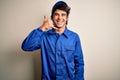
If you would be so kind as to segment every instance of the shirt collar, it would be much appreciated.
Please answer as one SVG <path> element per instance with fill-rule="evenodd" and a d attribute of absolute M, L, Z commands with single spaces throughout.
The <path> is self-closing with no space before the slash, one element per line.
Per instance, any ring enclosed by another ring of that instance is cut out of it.
<path fill-rule="evenodd" d="M 66 38 L 69 38 L 69 32 L 68 28 L 66 28 L 63 34 L 63 36 L 64 34 Z"/>
<path fill-rule="evenodd" d="M 63 35 L 67 38 L 69 38 L 69 31 L 67 27 L 66 27 L 65 31 L 60 35 Z M 47 32 L 50 34 L 56 34 L 56 31 L 53 29 L 52 29 Z"/>

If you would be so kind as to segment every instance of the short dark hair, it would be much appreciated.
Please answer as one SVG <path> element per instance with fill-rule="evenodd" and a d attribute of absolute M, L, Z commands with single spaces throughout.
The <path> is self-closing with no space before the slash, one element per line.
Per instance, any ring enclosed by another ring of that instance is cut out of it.
<path fill-rule="evenodd" d="M 57 9 L 65 11 L 67 14 L 68 17 L 70 12 L 70 7 L 63 1 L 59 1 L 53 6 L 51 15 L 51 19 L 53 19 L 53 15 L 54 13 Z"/>

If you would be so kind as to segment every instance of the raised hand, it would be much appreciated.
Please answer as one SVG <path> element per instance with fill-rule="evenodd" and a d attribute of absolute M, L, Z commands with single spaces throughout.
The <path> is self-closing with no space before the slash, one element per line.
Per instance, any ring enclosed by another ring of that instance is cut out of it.
<path fill-rule="evenodd" d="M 44 20 L 42 25 L 39 27 L 44 31 L 46 31 L 52 28 L 56 29 L 58 28 L 54 27 L 53 22 L 51 19 L 47 19 L 45 15 L 44 17 Z"/>

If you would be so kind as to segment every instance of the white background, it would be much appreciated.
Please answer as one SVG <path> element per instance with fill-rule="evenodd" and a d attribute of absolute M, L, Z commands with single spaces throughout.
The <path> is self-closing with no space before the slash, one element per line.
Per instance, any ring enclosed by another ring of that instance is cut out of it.
<path fill-rule="evenodd" d="M 71 12 L 69 18 L 68 28 L 76 32 L 80 35 L 84 56 L 85 64 L 85 80 L 120 80 L 120 48 L 120 0 L 65 0 L 71 8 Z M 57 0 L 0 0 L 0 80 L 39 80 L 41 73 L 41 63 L 39 49 L 38 51 L 30 52 L 25 52 L 21 50 L 21 43 L 30 32 L 41 25 L 43 21 L 43 16 L 46 15 L 48 19 L 50 16 L 52 7 L 56 1 Z"/>

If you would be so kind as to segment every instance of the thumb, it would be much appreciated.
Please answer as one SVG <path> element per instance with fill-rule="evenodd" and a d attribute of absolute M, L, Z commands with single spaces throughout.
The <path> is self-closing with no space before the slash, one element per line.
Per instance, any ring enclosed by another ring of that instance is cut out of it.
<path fill-rule="evenodd" d="M 47 17 L 45 15 L 44 17 L 44 21 L 47 21 Z"/>

